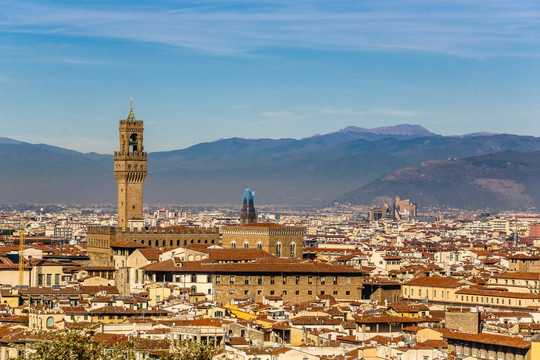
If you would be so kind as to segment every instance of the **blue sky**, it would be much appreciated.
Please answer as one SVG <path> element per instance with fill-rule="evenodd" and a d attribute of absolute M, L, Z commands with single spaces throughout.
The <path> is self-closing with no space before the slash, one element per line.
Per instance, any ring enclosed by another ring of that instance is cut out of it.
<path fill-rule="evenodd" d="M 180 149 L 201 142 L 236 136 L 251 138 L 303 137 L 330 132 L 352 125 L 370 128 L 404 123 L 419 124 L 436 133 L 448 135 L 485 131 L 540 136 L 540 3 L 536 1 L 242 1 L 0 1 L 0 136 L 36 143 L 46 143 L 86 152 L 110 153 L 117 148 L 117 121 L 127 116 L 131 96 L 137 118 L 145 121 L 145 144 L 148 151 Z"/>

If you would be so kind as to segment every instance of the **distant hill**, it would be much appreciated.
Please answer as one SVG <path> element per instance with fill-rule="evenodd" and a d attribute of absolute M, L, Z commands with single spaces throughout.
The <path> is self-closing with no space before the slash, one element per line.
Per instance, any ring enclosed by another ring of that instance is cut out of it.
<path fill-rule="evenodd" d="M 28 144 L 28 143 L 21 142 L 17 140 L 12 139 L 3 137 L 0 137 L 0 145 L 3 144 L 15 145 Z"/>
<path fill-rule="evenodd" d="M 407 137 L 421 137 L 432 136 L 437 135 L 429 131 L 420 125 L 401 124 L 401 125 L 374 128 L 372 129 L 368 129 L 360 127 L 350 126 L 338 131 L 340 133 L 348 133 L 348 132 L 360 134 L 369 134 L 381 136 L 390 136 L 406 138 Z"/>
<path fill-rule="evenodd" d="M 382 176 L 421 162 L 454 158 L 461 158 L 506 151 L 540 151 L 540 138 L 505 134 L 447 137 L 434 134 L 418 125 L 400 125 L 400 126 L 371 129 L 349 127 L 329 134 L 312 136 L 304 139 L 251 139 L 233 138 L 198 144 L 181 150 L 149 153 L 148 167 L 149 171 L 145 186 L 145 203 L 162 204 L 238 203 L 246 186 L 256 190 L 258 204 L 292 204 L 321 205 Z M 87 154 L 42 144 L 35 145 L 2 138 L 0 142 L 0 203 L 13 202 L 116 203 L 116 182 L 113 175 L 113 155 Z M 144 146 L 151 151 L 152 143 Z"/>
<path fill-rule="evenodd" d="M 112 173 L 112 156 L 106 155 L 84 154 L 74 151 L 46 145 L 34 145 L 26 143 L 10 144 L 0 143 L 0 202 L 61 203 L 99 203 L 116 201 L 116 186 L 114 177 Z"/>
<path fill-rule="evenodd" d="M 341 197 L 338 201 L 347 203 L 381 205 L 384 198 L 393 198 L 396 194 L 409 199 L 424 207 L 434 205 L 457 208 L 470 209 L 489 209 L 493 210 L 512 209 L 526 209 L 540 205 L 540 152 L 536 152 L 504 152 L 453 160 L 433 160 L 414 165 L 381 177 Z"/>

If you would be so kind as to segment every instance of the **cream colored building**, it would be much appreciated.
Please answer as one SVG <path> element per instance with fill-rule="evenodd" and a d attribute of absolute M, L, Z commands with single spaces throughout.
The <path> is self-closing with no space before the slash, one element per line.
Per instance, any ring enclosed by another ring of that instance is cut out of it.
<path fill-rule="evenodd" d="M 61 330 L 64 329 L 64 315 L 62 310 L 58 309 L 51 309 L 43 307 L 30 307 L 29 310 L 28 328 L 37 333 L 45 331 Z"/>
<path fill-rule="evenodd" d="M 461 289 L 456 292 L 455 304 L 460 304 L 472 306 L 477 306 L 500 308 L 520 309 L 527 308 L 540 308 L 540 295 L 519 292 L 521 293 L 496 290 L 474 289 Z"/>
<path fill-rule="evenodd" d="M 492 287 L 505 288 L 512 292 L 518 292 L 538 294 L 540 293 L 540 273 L 528 272 L 507 272 L 509 273 L 495 274 L 489 278 L 487 286 Z"/>
<path fill-rule="evenodd" d="M 137 249 L 127 258 L 126 265 L 129 270 L 127 282 L 129 282 L 129 292 L 133 294 L 137 294 L 144 291 L 144 273 L 141 268 L 147 265 L 157 262 L 162 251 L 157 249 L 149 248 L 145 248 L 141 249 Z"/>
<path fill-rule="evenodd" d="M 38 260 L 36 261 L 31 261 L 32 265 L 31 274 L 31 282 L 30 286 L 37 287 L 43 286 L 48 287 L 55 285 L 64 285 L 70 280 L 70 276 L 64 273 L 63 268 L 66 265 L 58 262 L 47 261 L 43 260 Z"/>
<path fill-rule="evenodd" d="M 456 278 L 434 277 L 417 277 L 407 282 L 402 285 L 402 298 L 408 300 L 423 301 L 447 303 L 451 303 L 456 301 L 456 292 L 467 284 L 465 282 Z"/>

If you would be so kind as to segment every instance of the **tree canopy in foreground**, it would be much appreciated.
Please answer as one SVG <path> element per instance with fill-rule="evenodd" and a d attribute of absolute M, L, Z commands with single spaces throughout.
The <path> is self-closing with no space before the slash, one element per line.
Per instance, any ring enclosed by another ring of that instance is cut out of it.
<path fill-rule="evenodd" d="M 93 341 L 91 332 L 83 329 L 71 329 L 52 334 L 45 334 L 36 341 L 28 341 L 25 346 L 21 346 L 22 354 L 16 360 L 58 360 L 62 359 L 85 360 L 136 360 L 137 349 L 136 344 L 133 340 L 118 342 L 111 344 Z M 184 341 L 160 356 L 159 359 L 166 360 L 211 360 L 217 349 L 213 345 L 207 344 L 202 344 L 189 341 Z"/>

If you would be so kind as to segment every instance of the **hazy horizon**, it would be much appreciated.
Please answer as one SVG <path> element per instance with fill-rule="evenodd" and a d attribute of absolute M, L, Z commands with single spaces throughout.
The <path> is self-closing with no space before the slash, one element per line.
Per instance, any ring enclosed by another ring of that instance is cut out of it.
<path fill-rule="evenodd" d="M 183 150 L 195 145 L 206 143 L 211 143 L 218 142 L 223 140 L 239 138 L 239 139 L 252 140 L 264 140 L 262 139 L 278 140 L 289 139 L 300 140 L 316 136 L 325 135 L 320 133 L 316 133 L 300 138 L 296 138 L 285 136 L 277 138 L 269 138 L 265 137 L 261 138 L 242 138 L 235 136 L 228 138 L 220 138 L 212 140 L 202 141 L 201 142 L 192 144 L 182 148 L 176 148 L 157 150 L 153 151 L 146 147 L 147 153 L 155 153 L 179 150 Z M 437 136 L 460 137 L 471 135 L 480 135 L 487 136 L 509 134 L 507 135 L 529 136 L 533 135 L 529 135 L 516 133 L 494 133 L 487 131 L 479 131 L 481 132 L 458 134 L 452 134 L 448 135 L 433 133 Z M 61 144 L 33 143 L 3 136 L 0 136 L 0 138 L 8 139 L 20 142 L 27 143 L 34 145 L 41 145 L 41 144 L 59 147 L 69 150 L 77 151 L 83 153 L 96 153 L 100 155 L 112 155 L 112 153 L 105 153 L 93 151 L 86 152 L 71 148 L 66 147 Z M 382 126 L 375 128 L 370 128 L 372 129 L 364 128 L 367 130 L 371 130 L 381 128 L 396 127 L 406 125 L 420 126 L 429 131 L 431 130 L 419 124 L 397 124 L 395 125 Z M 346 128 L 341 129 L 337 129 L 328 133 L 328 134 L 338 132 Z M 346 127 L 353 126 L 350 125 Z"/>

